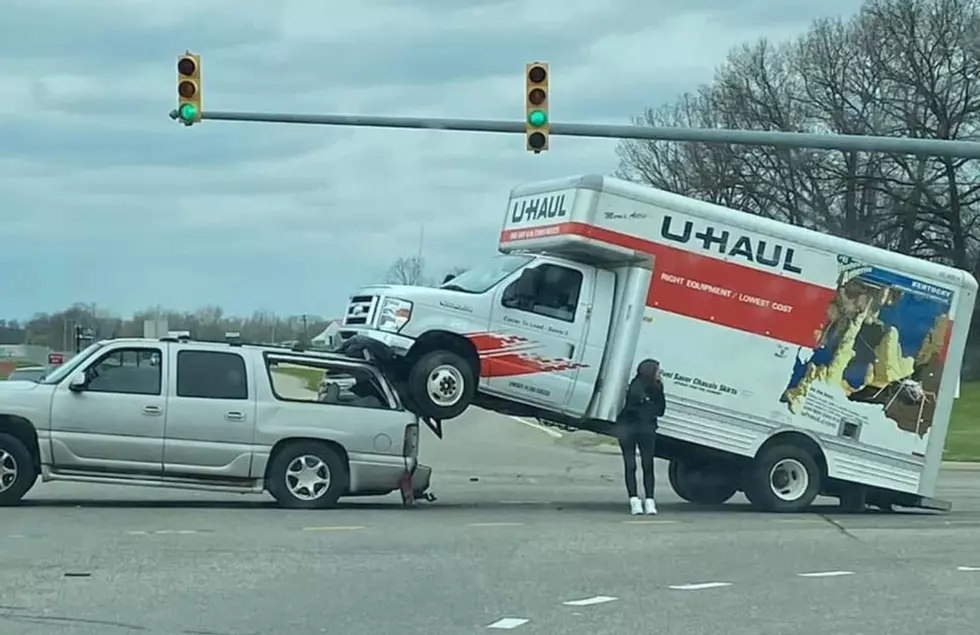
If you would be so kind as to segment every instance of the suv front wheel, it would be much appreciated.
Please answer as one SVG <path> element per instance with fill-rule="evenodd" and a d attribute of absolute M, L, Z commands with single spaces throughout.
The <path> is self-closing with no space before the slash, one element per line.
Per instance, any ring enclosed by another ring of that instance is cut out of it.
<path fill-rule="evenodd" d="M 267 478 L 266 487 L 281 507 L 299 509 L 322 509 L 335 505 L 348 486 L 348 474 L 345 462 L 338 452 L 326 444 L 309 441 L 288 444 L 276 452 L 272 459 Z"/>
<path fill-rule="evenodd" d="M 30 452 L 18 438 L 5 433 L 0 433 L 0 506 L 12 505 L 17 504 L 32 487 L 36 481 L 37 475 Z"/>

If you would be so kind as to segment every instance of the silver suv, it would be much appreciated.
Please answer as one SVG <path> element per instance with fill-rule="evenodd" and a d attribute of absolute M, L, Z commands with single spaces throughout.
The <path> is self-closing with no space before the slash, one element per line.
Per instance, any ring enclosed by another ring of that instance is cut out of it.
<path fill-rule="evenodd" d="M 276 348 L 166 339 L 116 339 L 96 342 L 37 382 L 0 382 L 0 506 L 18 503 L 38 479 L 150 486 L 248 493 L 270 492 L 284 508 L 324 508 L 345 496 L 383 495 L 399 490 L 407 502 L 426 492 L 431 470 L 418 464 L 419 419 L 403 407 L 395 390 L 373 363 L 337 354 L 297 352 Z M 365 398 L 323 400 L 318 389 L 325 372 Z"/>

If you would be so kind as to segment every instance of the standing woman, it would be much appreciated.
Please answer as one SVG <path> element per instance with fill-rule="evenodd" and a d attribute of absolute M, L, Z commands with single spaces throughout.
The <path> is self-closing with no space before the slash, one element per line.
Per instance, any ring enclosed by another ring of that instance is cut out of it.
<path fill-rule="evenodd" d="M 664 414 L 666 403 L 661 379 L 659 361 L 647 358 L 638 365 L 636 375 L 629 384 L 624 406 L 616 421 L 616 433 L 623 457 L 626 487 L 629 499 L 631 515 L 645 514 L 652 515 L 657 513 L 654 497 L 654 456 L 658 418 Z M 643 501 L 638 497 L 636 474 L 636 454 L 638 448 L 640 453 L 645 497 Z"/>

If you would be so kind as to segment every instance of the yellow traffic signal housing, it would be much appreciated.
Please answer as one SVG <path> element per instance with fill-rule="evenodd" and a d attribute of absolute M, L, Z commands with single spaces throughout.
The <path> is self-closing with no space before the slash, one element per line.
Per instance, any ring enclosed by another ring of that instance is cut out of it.
<path fill-rule="evenodd" d="M 201 121 L 202 105 L 200 56 L 188 52 L 178 57 L 177 66 L 178 117 L 181 122 L 188 126 Z"/>
<path fill-rule="evenodd" d="M 525 119 L 526 141 L 526 149 L 536 154 L 549 149 L 550 117 L 548 111 L 549 93 L 549 73 L 548 64 L 543 62 L 533 62 L 526 65 L 525 77 L 526 81 L 526 115 Z"/>

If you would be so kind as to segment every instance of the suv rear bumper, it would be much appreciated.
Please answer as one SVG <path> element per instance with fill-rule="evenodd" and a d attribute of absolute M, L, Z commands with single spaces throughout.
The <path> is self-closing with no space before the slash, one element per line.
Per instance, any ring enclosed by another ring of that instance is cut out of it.
<path fill-rule="evenodd" d="M 432 471 L 430 467 L 425 465 L 419 464 L 412 475 L 412 490 L 415 496 L 419 497 L 428 490 L 431 484 L 431 475 Z"/>

